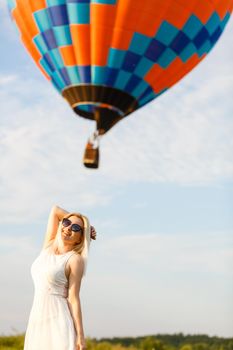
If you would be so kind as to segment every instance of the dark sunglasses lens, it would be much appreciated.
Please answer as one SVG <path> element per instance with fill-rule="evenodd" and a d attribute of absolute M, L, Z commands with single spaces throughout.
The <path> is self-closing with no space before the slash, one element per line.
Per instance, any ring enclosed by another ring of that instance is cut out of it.
<path fill-rule="evenodd" d="M 77 232 L 82 231 L 81 225 L 80 227 L 78 224 L 73 224 L 72 227 L 72 231 Z"/>
<path fill-rule="evenodd" d="M 62 220 L 62 224 L 64 227 L 68 227 L 71 223 L 72 222 L 68 219 L 64 219 Z"/>

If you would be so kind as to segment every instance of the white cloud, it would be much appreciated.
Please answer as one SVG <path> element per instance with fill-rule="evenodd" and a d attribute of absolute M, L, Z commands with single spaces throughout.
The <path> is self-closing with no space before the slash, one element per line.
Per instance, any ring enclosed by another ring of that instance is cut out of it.
<path fill-rule="evenodd" d="M 108 193 L 93 184 L 91 180 L 91 173 L 84 169 L 81 163 L 84 146 L 86 142 L 84 139 L 87 129 L 85 121 L 78 124 L 65 103 L 58 110 L 53 106 L 60 103 L 58 95 L 49 87 L 43 86 L 43 82 L 38 82 L 34 88 L 35 82 L 29 79 L 22 82 L 16 77 L 2 77 L 0 81 L 7 82 L 0 91 L 0 98 L 2 109 L 0 150 L 1 148 L 1 172 L 0 179 L 2 200 L 0 205 L 6 221 L 13 213 L 18 220 L 27 214 L 27 220 L 37 217 L 44 213 L 45 208 L 61 200 L 70 207 L 84 209 L 97 205 L 107 205 L 111 197 Z M 30 92 L 35 89 L 35 94 L 31 97 Z M 70 118 L 64 118 L 66 114 L 71 114 Z"/>
<path fill-rule="evenodd" d="M 141 264 L 146 268 L 157 273 L 160 271 L 168 273 L 182 273 L 186 272 L 191 273 L 203 273 L 224 275 L 229 277 L 233 274 L 232 269 L 233 259 L 232 236 L 223 232 L 216 233 L 174 234 L 148 234 L 126 235 L 109 239 L 105 236 L 102 249 L 105 253 L 112 257 L 118 257 L 120 252 L 121 257 L 130 264 L 134 263 Z"/>
<path fill-rule="evenodd" d="M 6 76 L 0 76 L 0 87 L 3 89 L 5 89 L 7 85 L 12 83 L 13 81 L 13 83 L 17 80 L 17 76 L 15 75 L 10 75 Z"/>
<path fill-rule="evenodd" d="M 0 10 L 3 14 L 4 15 L 7 11 L 6 1 L 1 1 L 0 4 Z"/>
<path fill-rule="evenodd" d="M 4 0 L 0 1 L 0 15 L 1 19 L 0 26 L 2 32 L 7 33 L 7 37 L 12 40 L 13 39 L 14 41 L 15 33 L 14 28 L 11 22 L 10 13 L 8 10 L 7 4 L 7 0 Z"/>

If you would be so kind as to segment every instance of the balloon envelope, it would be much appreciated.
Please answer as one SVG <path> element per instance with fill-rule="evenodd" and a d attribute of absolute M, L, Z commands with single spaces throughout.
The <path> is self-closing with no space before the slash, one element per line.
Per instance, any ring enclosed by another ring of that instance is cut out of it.
<path fill-rule="evenodd" d="M 106 132 L 118 121 L 163 93 L 178 81 L 197 65 L 213 47 L 221 35 L 232 11 L 233 0 L 8 0 L 11 13 L 19 30 L 23 42 L 36 63 L 46 77 L 67 100 L 75 112 L 88 119 L 95 119 L 100 133 Z"/>

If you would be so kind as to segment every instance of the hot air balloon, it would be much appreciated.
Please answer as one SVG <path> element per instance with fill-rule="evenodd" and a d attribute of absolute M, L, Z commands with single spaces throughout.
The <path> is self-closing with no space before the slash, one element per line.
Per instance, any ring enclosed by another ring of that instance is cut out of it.
<path fill-rule="evenodd" d="M 208 53 L 220 37 L 231 14 L 233 6 L 233 0 L 48 0 L 7 0 L 9 5 L 12 17 L 15 21 L 25 46 L 39 68 L 46 77 L 68 102 L 75 113 L 82 117 L 96 121 L 96 130 L 87 145 L 83 163 L 88 167 L 98 168 L 98 144 L 99 136 L 104 134 L 118 122 L 160 95 L 176 83 L 198 64 Z"/>

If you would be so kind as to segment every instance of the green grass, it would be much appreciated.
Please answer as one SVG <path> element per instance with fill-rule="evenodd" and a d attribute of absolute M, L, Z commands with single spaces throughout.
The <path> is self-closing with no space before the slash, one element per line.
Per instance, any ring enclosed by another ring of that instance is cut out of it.
<path fill-rule="evenodd" d="M 162 334 L 141 337 L 119 338 L 94 339 L 90 338 L 87 339 L 87 346 L 88 350 L 233 350 L 233 338 L 210 337 L 206 335 L 184 335 L 181 333 L 171 335 L 167 334 Z M 23 350 L 24 338 L 24 334 L 21 334 L 13 336 L 0 336 L 0 350 Z"/>
<path fill-rule="evenodd" d="M 24 338 L 24 334 L 18 334 L 20 335 L 10 336 L 1 336 L 0 339 L 0 350 L 23 350 Z"/>

